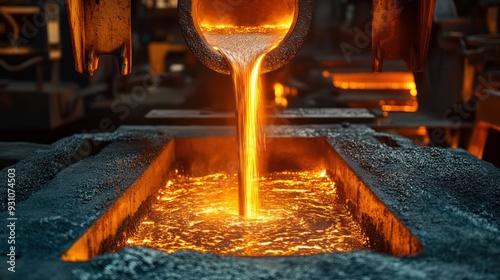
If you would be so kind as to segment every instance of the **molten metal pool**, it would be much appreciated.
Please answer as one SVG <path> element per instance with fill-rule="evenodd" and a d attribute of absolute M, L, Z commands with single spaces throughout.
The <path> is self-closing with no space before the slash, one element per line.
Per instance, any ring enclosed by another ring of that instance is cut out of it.
<path fill-rule="evenodd" d="M 147 246 L 171 253 L 181 250 L 191 250 L 225 255 L 244 256 L 275 256 L 308 255 L 320 253 L 358 250 L 368 248 L 359 226 L 354 221 L 344 205 L 340 203 L 334 183 L 326 175 L 326 171 L 275 172 L 259 179 L 259 195 L 260 207 L 257 217 L 243 218 L 238 215 L 238 181 L 236 175 L 216 174 L 199 177 L 193 177 L 178 175 L 160 190 L 148 213 L 143 219 L 137 229 L 127 240 L 129 246 Z"/>
<path fill-rule="evenodd" d="M 369 249 L 395 256 L 413 255 L 423 250 L 420 242 L 360 178 L 342 157 L 331 146 L 326 138 L 294 138 L 288 137 L 266 138 L 266 150 L 261 153 L 259 187 L 259 213 L 254 217 L 243 217 L 238 213 L 237 154 L 236 138 L 198 137 L 187 138 L 178 137 L 170 140 L 146 170 L 127 189 L 60 258 L 65 261 L 87 261 L 103 253 L 120 251 L 125 246 L 148 246 L 168 252 L 183 250 L 192 250 L 222 255 L 243 256 L 273 256 L 306 255 L 329 252 Z"/>

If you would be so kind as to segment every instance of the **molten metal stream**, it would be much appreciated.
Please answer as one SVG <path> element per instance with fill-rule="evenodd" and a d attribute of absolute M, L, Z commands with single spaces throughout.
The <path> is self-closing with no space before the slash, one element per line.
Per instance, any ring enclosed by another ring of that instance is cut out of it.
<path fill-rule="evenodd" d="M 258 176 L 257 164 L 260 127 L 260 117 L 262 113 L 260 109 L 260 88 L 259 77 L 261 63 L 266 54 L 278 46 L 290 29 L 291 24 L 272 25 L 253 27 L 231 26 L 219 25 L 215 26 L 209 25 L 201 25 L 201 32 L 210 46 L 219 51 L 227 60 L 231 66 L 236 98 L 237 124 L 237 133 L 239 164 L 239 185 L 238 198 L 240 215 L 250 217 L 258 214 L 258 188 L 256 180 Z"/>
<path fill-rule="evenodd" d="M 256 217 L 242 219 L 238 214 L 238 206 L 233 196 L 237 193 L 236 175 L 216 174 L 200 177 L 178 176 L 161 189 L 156 199 L 136 230 L 128 237 L 127 244 L 133 246 L 147 246 L 170 253 L 182 250 L 186 250 L 236 256 L 276 256 L 307 255 L 331 252 L 340 252 L 367 249 L 368 246 L 359 226 L 354 221 L 338 197 L 334 183 L 322 172 L 282 172 L 268 174 L 259 179 L 261 206 Z"/>

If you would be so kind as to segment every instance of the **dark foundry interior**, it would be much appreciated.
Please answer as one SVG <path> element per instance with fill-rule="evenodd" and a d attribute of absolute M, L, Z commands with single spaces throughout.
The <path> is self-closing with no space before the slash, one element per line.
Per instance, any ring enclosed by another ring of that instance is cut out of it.
<path fill-rule="evenodd" d="M 500 278 L 500 0 L 0 0 L 0 279 L 490 279 Z"/>

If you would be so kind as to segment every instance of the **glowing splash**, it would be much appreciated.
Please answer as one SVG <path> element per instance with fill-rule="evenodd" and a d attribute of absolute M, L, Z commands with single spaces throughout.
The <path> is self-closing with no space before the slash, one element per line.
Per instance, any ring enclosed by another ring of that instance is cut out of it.
<path fill-rule="evenodd" d="M 232 69 L 232 74 L 236 97 L 238 150 L 239 160 L 239 190 L 238 194 L 239 208 L 239 214 L 248 217 L 255 216 L 258 212 L 258 187 L 255 180 L 258 176 L 257 164 L 260 128 L 260 118 L 262 113 L 260 109 L 260 88 L 259 77 L 261 64 L 266 54 L 278 46 L 285 37 L 291 26 L 291 22 L 287 25 L 270 25 L 255 27 L 229 26 L 219 25 L 215 26 L 201 25 L 201 32 L 209 45 L 220 52 L 230 64 Z"/>
<path fill-rule="evenodd" d="M 234 199 L 237 190 L 237 175 L 214 174 L 202 177 L 189 177 L 179 176 L 161 189 L 157 198 L 137 229 L 127 241 L 130 246 L 147 246 L 171 253 L 180 250 L 191 250 L 225 255 L 244 256 L 273 256 L 306 255 L 330 252 L 340 252 L 364 249 L 368 248 L 359 227 L 338 199 L 334 183 L 322 172 L 279 172 L 259 179 L 261 206 L 258 212 L 259 216 L 252 218 L 241 218 L 238 214 L 238 206 Z"/>

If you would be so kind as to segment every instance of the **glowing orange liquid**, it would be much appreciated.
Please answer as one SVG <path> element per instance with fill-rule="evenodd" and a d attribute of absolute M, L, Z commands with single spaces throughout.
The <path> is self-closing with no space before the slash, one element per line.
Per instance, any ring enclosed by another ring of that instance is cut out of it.
<path fill-rule="evenodd" d="M 259 77 L 261 64 L 266 54 L 279 45 L 289 30 L 290 25 L 251 27 L 225 26 L 213 26 L 201 25 L 201 31 L 210 46 L 219 51 L 227 60 L 231 66 L 236 98 L 237 122 L 237 133 L 239 164 L 239 190 L 238 194 L 239 208 L 239 214 L 243 216 L 254 216 L 258 214 L 258 187 L 256 181 L 258 177 L 257 163 L 260 128 L 260 91 Z"/>
<path fill-rule="evenodd" d="M 283 172 L 267 174 L 259 180 L 262 204 L 256 217 L 242 219 L 238 214 L 238 206 L 233 196 L 237 193 L 236 182 L 236 175 L 214 174 L 201 177 L 178 176 L 161 189 L 156 199 L 136 230 L 128 237 L 127 244 L 131 246 L 146 246 L 170 253 L 182 250 L 189 250 L 236 256 L 278 256 L 307 255 L 330 252 L 340 252 L 367 249 L 368 245 L 360 229 L 338 197 L 334 183 L 322 172 L 303 171 L 305 172 Z"/>

